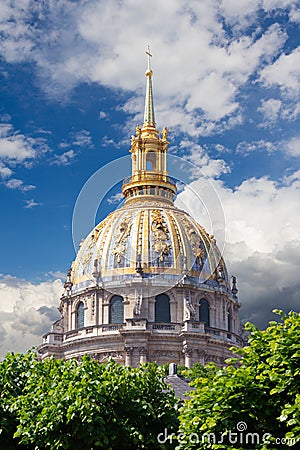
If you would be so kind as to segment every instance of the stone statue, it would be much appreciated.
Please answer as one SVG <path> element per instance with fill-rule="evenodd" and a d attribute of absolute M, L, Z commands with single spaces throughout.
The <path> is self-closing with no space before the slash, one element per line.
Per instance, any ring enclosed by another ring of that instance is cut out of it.
<path fill-rule="evenodd" d="M 196 315 L 196 311 L 194 306 L 192 302 L 189 298 L 184 298 L 184 306 L 185 320 L 195 320 Z"/>

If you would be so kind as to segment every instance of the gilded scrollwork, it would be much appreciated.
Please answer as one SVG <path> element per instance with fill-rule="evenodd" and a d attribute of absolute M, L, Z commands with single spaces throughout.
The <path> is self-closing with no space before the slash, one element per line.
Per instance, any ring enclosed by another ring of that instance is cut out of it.
<path fill-rule="evenodd" d="M 164 261 L 164 255 L 168 255 L 170 251 L 171 246 L 169 242 L 170 238 L 169 237 L 169 233 L 167 225 L 162 215 L 160 210 L 156 209 L 152 211 L 152 223 L 151 228 L 153 235 L 153 248 L 155 252 L 159 254 L 160 261 Z"/>
<path fill-rule="evenodd" d="M 84 270 L 91 260 L 93 254 L 94 242 L 94 233 L 91 237 L 91 239 L 85 241 L 82 248 L 83 253 L 82 258 L 82 263 Z"/>
<path fill-rule="evenodd" d="M 186 228 L 188 237 L 190 242 L 193 253 L 196 259 L 198 259 L 202 266 L 205 258 L 205 253 L 203 247 L 203 243 L 201 238 L 194 227 L 188 221 L 185 217 L 182 220 Z"/>
<path fill-rule="evenodd" d="M 86 267 L 90 262 L 93 256 L 93 252 L 94 250 L 95 244 L 99 238 L 100 235 L 103 228 L 106 224 L 107 223 L 107 219 L 106 219 L 94 229 L 89 239 L 83 240 L 82 241 L 80 246 L 82 254 L 81 261 L 85 272 L 86 268 Z"/>
<path fill-rule="evenodd" d="M 130 234 L 132 225 L 132 215 L 127 215 L 121 219 L 121 221 L 119 225 L 118 230 L 115 236 L 115 243 L 114 247 L 112 251 L 112 255 L 117 257 L 117 262 L 120 263 L 122 255 L 125 253 L 127 246 L 127 238 Z"/>

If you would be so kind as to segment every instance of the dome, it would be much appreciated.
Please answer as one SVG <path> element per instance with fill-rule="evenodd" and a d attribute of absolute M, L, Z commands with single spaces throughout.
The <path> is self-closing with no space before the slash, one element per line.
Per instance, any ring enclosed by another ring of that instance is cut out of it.
<path fill-rule="evenodd" d="M 214 238 L 186 212 L 176 207 L 174 201 L 177 190 L 175 181 L 169 176 L 167 169 L 168 129 L 164 128 L 160 134 L 156 127 L 153 104 L 152 83 L 152 71 L 148 62 L 144 121 L 141 129 L 138 124 L 131 141 L 132 172 L 123 182 L 124 205 L 111 213 L 95 227 L 81 243 L 76 258 L 68 272 L 59 308 L 62 317 L 53 324 L 50 332 L 45 335 L 43 343 L 38 349 L 42 359 L 51 356 L 58 358 L 81 358 L 85 353 L 102 362 L 112 358 L 122 364 L 137 366 L 148 361 L 163 364 L 174 362 L 189 367 L 196 362 L 204 363 L 213 361 L 220 365 L 231 355 L 230 349 L 233 345 L 240 346 L 243 342 L 238 312 L 240 305 L 237 299 L 236 278 L 232 277 L 232 289 L 229 282 L 225 263 Z"/>
<path fill-rule="evenodd" d="M 173 286 L 183 280 L 188 273 L 195 284 L 205 284 L 209 286 L 216 286 L 220 283 L 229 290 L 227 271 L 214 237 L 210 235 L 188 214 L 156 196 L 152 195 L 142 195 L 108 215 L 105 219 L 96 226 L 81 244 L 75 261 L 72 267 L 72 276 L 73 292 L 100 282 L 107 289 L 112 291 L 120 289 L 120 285 L 126 285 L 132 279 L 141 277 L 152 286 L 152 292 L 165 291 L 167 282 L 168 286 Z"/>

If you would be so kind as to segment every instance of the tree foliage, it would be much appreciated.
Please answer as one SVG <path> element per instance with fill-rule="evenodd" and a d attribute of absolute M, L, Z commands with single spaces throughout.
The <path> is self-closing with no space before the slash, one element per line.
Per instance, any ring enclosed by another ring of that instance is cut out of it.
<path fill-rule="evenodd" d="M 168 443 L 163 447 L 158 445 L 157 435 L 163 427 L 177 429 L 176 398 L 164 382 L 164 375 L 159 367 L 153 364 L 146 365 L 140 368 L 123 367 L 111 361 L 103 365 L 84 356 L 81 362 L 49 359 L 43 362 L 37 361 L 32 354 L 23 356 L 19 355 L 9 355 L 1 366 L 1 371 L 8 369 L 6 386 L 1 385 L 3 395 L 5 387 L 11 384 L 11 394 L 3 400 L 10 412 L 1 416 L 2 440 L 3 444 L 9 438 L 13 448 L 23 448 L 16 444 L 20 442 L 25 448 L 52 449 L 90 449 L 94 448 L 117 449 L 140 449 L 173 448 Z M 18 371 L 19 376 L 13 381 Z"/>
<path fill-rule="evenodd" d="M 178 403 L 173 392 L 165 385 L 166 368 L 150 363 L 139 368 L 123 367 L 111 361 L 104 365 L 85 356 L 81 361 L 48 359 L 42 362 L 38 360 L 34 352 L 30 351 L 26 355 L 10 354 L 0 364 L 0 447 L 9 450 L 36 450 L 121 449 L 192 449 L 285 449 L 289 447 L 299 448 L 300 438 L 300 314 L 292 313 L 286 316 L 281 312 L 276 312 L 282 316 L 279 322 L 271 322 L 266 330 L 261 331 L 251 324 L 246 324 L 249 331 L 249 346 L 242 349 L 232 349 L 237 356 L 227 361 L 227 366 L 221 369 L 212 363 L 204 367 L 197 363 L 192 369 L 179 368 L 181 373 L 193 380 L 194 389 L 178 412 Z"/>
<path fill-rule="evenodd" d="M 180 431 L 178 449 L 225 449 L 229 448 L 250 449 L 282 449 L 299 445 L 300 433 L 300 314 L 292 312 L 287 316 L 280 311 L 275 312 L 281 316 L 281 322 L 270 322 L 267 330 L 261 331 L 251 324 L 245 325 L 250 333 L 249 346 L 242 349 L 232 349 L 239 356 L 228 361 L 228 367 L 219 369 L 212 364 L 206 367 L 206 373 L 202 372 L 194 382 L 195 390 L 190 393 L 190 397 L 180 411 Z"/>

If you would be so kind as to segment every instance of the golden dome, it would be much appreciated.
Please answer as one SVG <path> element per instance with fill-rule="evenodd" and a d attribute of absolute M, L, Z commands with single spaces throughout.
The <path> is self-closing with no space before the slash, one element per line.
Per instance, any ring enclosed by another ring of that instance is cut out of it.
<path fill-rule="evenodd" d="M 215 286 L 230 289 L 225 265 L 214 239 L 190 215 L 174 206 L 174 198 L 176 194 L 176 182 L 168 176 L 166 155 L 168 146 L 168 129 L 164 127 L 160 137 L 155 125 L 150 62 L 150 49 L 148 49 L 148 63 L 144 121 L 142 128 L 136 125 L 136 134 L 131 139 L 132 175 L 124 180 L 122 190 L 125 200 L 125 205 L 110 214 L 99 224 L 94 229 L 82 243 L 73 266 L 71 279 L 73 292 L 96 283 L 109 290 L 116 290 L 122 285 L 142 278 L 144 286 L 155 285 L 164 292 L 167 287 L 173 287 L 187 277 L 196 285 L 204 283 L 208 286 Z"/>
<path fill-rule="evenodd" d="M 73 289 L 87 287 L 92 283 L 99 282 L 109 289 L 115 290 L 123 283 L 132 279 L 142 277 L 144 281 L 149 280 L 166 289 L 166 282 L 170 283 L 170 287 L 182 281 L 187 274 L 197 284 L 204 283 L 213 286 L 220 283 L 229 288 L 226 268 L 215 241 L 189 214 L 167 203 L 155 196 L 149 195 L 125 205 L 107 216 L 100 224 L 95 227 L 81 245 L 72 269 L 72 277 Z"/>

